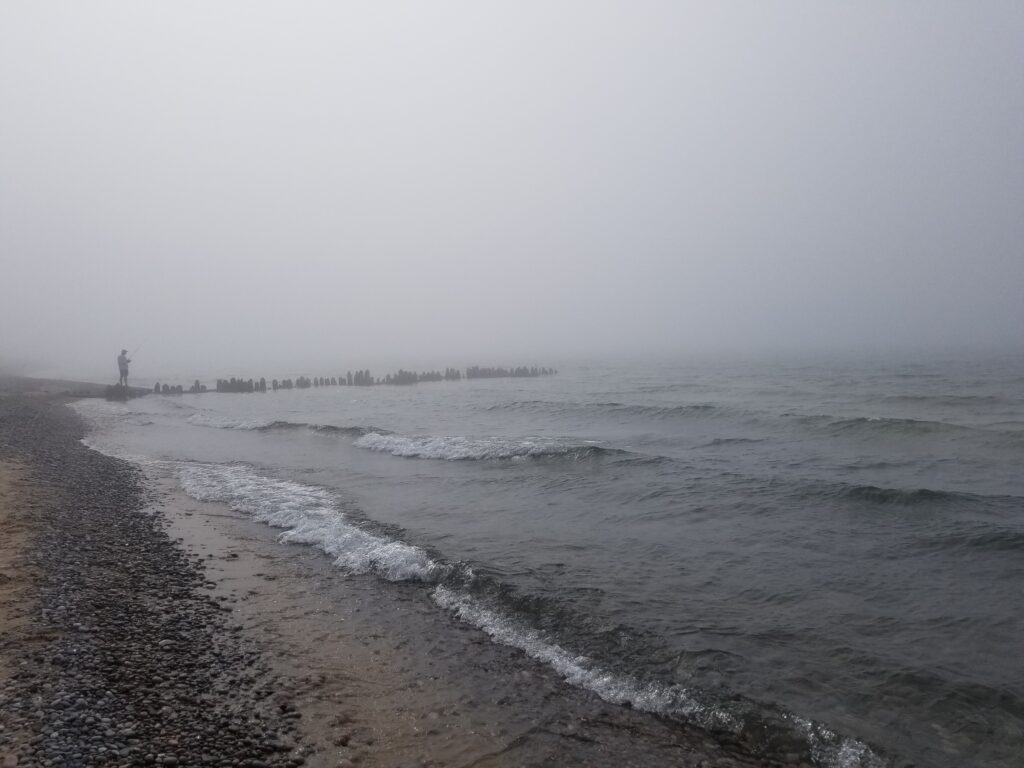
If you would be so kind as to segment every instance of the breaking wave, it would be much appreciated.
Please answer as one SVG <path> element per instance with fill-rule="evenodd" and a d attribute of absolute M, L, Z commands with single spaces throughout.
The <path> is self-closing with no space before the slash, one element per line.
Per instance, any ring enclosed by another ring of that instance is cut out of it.
<path fill-rule="evenodd" d="M 603 456 L 628 456 L 630 452 L 587 442 L 569 442 L 548 438 L 521 438 L 446 436 L 404 436 L 376 426 L 340 426 L 278 420 L 248 420 L 217 417 L 197 412 L 187 419 L 190 424 L 221 429 L 267 432 L 306 430 L 322 434 L 333 434 L 353 438 L 356 447 L 406 458 L 417 458 L 458 461 L 559 458 L 576 461 Z M 648 457 L 636 456 L 641 461 Z"/>
<path fill-rule="evenodd" d="M 360 437 L 352 444 L 358 447 L 406 458 L 417 458 L 458 461 L 515 459 L 560 458 L 580 460 L 607 455 L 623 455 L 627 452 L 592 444 L 569 444 L 550 439 L 474 438 L 459 436 L 433 436 L 413 437 L 375 432 L 371 432 Z"/>
<path fill-rule="evenodd" d="M 496 610 L 492 610 L 470 596 L 441 585 L 434 590 L 431 597 L 440 607 L 453 613 L 461 620 L 482 630 L 496 642 L 521 650 L 529 656 L 550 666 L 571 684 L 591 690 L 606 701 L 616 704 L 628 704 L 639 710 L 661 714 L 683 713 L 687 720 L 711 730 L 739 731 L 739 722 L 725 710 L 703 701 L 698 693 L 679 686 L 663 686 L 653 683 L 644 684 L 629 677 L 609 673 L 593 665 L 589 658 L 576 654 L 549 640 L 540 630 L 524 625 Z"/>
<path fill-rule="evenodd" d="M 323 434 L 335 434 L 349 436 L 359 436 L 374 433 L 389 433 L 385 430 L 371 426 L 342 426 L 281 421 L 274 421 L 264 426 L 258 427 L 259 431 L 267 431 L 304 429 Z"/>
<path fill-rule="evenodd" d="M 245 420 L 214 416 L 205 413 L 199 412 L 194 414 L 186 419 L 187 423 L 196 426 L 208 427 L 222 429 L 251 430 L 264 429 L 272 423 L 265 420 Z"/>
<path fill-rule="evenodd" d="M 780 755 L 783 749 L 800 751 L 817 766 L 824 768 L 885 768 L 885 761 L 860 740 L 842 736 L 820 723 L 769 708 L 760 711 L 753 703 L 737 697 L 720 701 L 695 688 L 642 680 L 627 674 L 619 674 L 603 668 L 585 656 L 574 653 L 548 637 L 545 633 L 485 604 L 463 592 L 439 584 L 430 595 L 435 602 L 461 620 L 480 629 L 495 642 L 515 648 L 552 669 L 570 684 L 589 690 L 605 701 L 685 722 L 715 733 L 726 733 L 756 753 L 767 756 Z"/>
<path fill-rule="evenodd" d="M 190 424 L 201 426 L 223 429 L 267 432 L 274 431 L 307 430 L 319 433 L 359 436 L 371 433 L 380 433 L 387 434 L 389 431 L 371 426 L 342 426 L 318 424 L 280 420 L 253 420 L 235 419 L 211 416 L 203 413 L 197 413 L 187 419 Z"/>
<path fill-rule="evenodd" d="M 274 527 L 287 529 L 281 536 L 282 541 L 313 545 L 333 557 L 336 565 L 354 573 L 372 572 L 390 581 L 435 581 L 446 572 L 447 568 L 419 548 L 370 532 L 341 512 L 336 496 L 324 489 L 266 477 L 243 465 L 189 464 L 180 467 L 179 480 L 186 493 L 199 501 L 219 501 Z"/>
<path fill-rule="evenodd" d="M 494 642 L 516 648 L 555 671 L 570 684 L 590 690 L 609 703 L 626 706 L 695 725 L 714 733 L 722 733 L 765 756 L 796 750 L 820 768 L 883 768 L 885 762 L 861 741 L 838 734 L 819 723 L 734 696 L 713 696 L 697 688 L 643 680 L 627 673 L 617 673 L 568 648 L 512 611 L 502 610 L 471 594 L 483 585 L 468 566 L 449 563 L 399 539 L 369 530 L 369 525 L 344 514 L 339 497 L 326 489 L 263 476 L 247 465 L 227 465 L 184 462 L 177 465 L 179 481 L 187 493 L 198 500 L 220 502 L 259 521 L 284 529 L 280 541 L 314 546 L 332 557 L 335 565 L 351 573 L 372 573 L 388 581 L 415 581 L 432 585 L 431 597 L 438 606 L 488 635 Z"/>

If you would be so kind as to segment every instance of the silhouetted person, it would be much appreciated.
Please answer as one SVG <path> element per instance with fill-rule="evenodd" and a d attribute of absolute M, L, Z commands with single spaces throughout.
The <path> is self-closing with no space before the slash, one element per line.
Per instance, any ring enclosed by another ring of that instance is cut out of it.
<path fill-rule="evenodd" d="M 130 359 L 128 358 L 126 349 L 122 349 L 120 354 L 117 358 L 117 362 L 119 371 L 119 385 L 127 386 Z"/>

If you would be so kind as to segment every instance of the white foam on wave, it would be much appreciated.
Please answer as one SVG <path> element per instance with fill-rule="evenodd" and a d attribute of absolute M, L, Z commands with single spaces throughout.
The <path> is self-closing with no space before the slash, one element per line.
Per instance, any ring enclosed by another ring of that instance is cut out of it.
<path fill-rule="evenodd" d="M 832 768 L 886 768 L 887 763 L 862 741 L 840 735 L 820 723 L 791 715 L 788 719 L 795 724 L 796 728 L 806 739 L 810 747 L 812 758 L 816 765 Z"/>
<path fill-rule="evenodd" d="M 223 429 L 250 430 L 256 430 L 270 426 L 273 422 L 266 420 L 248 420 L 214 416 L 200 412 L 194 414 L 187 419 L 188 423 L 193 425 Z"/>
<path fill-rule="evenodd" d="M 220 502 L 271 526 L 288 529 L 279 538 L 285 542 L 315 546 L 334 558 L 334 564 L 353 573 L 373 573 L 390 581 L 422 581 L 435 584 L 449 573 L 450 567 L 434 560 L 415 546 L 373 534 L 348 521 L 339 508 L 337 498 L 326 489 L 265 477 L 245 465 L 224 465 L 160 461 L 128 453 L 92 435 L 81 440 L 88 448 L 144 466 L 175 467 L 183 489 L 196 500 Z M 704 728 L 738 733 L 743 724 L 730 712 L 704 701 L 686 687 L 646 682 L 598 668 L 585 656 L 576 654 L 547 639 L 542 632 L 481 604 L 471 596 L 444 586 L 436 586 L 430 595 L 437 605 L 488 635 L 493 641 L 519 649 L 532 658 L 551 667 L 569 683 L 590 690 L 604 700 L 615 705 L 628 704 L 638 710 L 677 717 Z M 886 763 L 861 741 L 839 735 L 821 724 L 789 714 L 787 718 L 807 740 L 815 765 L 825 768 L 885 768 Z"/>
<path fill-rule="evenodd" d="M 280 537 L 282 541 L 316 546 L 333 557 L 336 565 L 355 573 L 372 572 L 391 581 L 435 581 L 444 571 L 444 566 L 431 559 L 423 550 L 405 543 L 373 534 L 352 523 L 339 509 L 336 497 L 327 490 L 292 482 L 265 477 L 245 465 L 220 465 L 187 463 L 179 468 L 179 480 L 187 493 L 198 500 L 224 502 L 234 509 L 275 527 L 288 529 Z"/>
<path fill-rule="evenodd" d="M 103 429 L 82 439 L 81 443 L 94 450 L 144 466 L 175 468 L 184 491 L 200 501 L 219 501 L 264 523 L 287 530 L 280 535 L 282 541 L 315 546 L 333 557 L 335 565 L 355 573 L 374 573 L 388 580 L 439 582 L 451 568 L 430 558 L 423 550 L 403 542 L 375 535 L 348 521 L 339 508 L 337 498 L 326 489 L 265 477 L 247 466 L 168 462 L 131 454 L 102 438 Z M 484 605 L 470 595 L 439 585 L 430 594 L 437 605 L 488 635 L 495 642 L 519 649 L 532 658 L 552 668 L 569 683 L 591 691 L 610 704 L 628 704 L 638 710 L 677 717 L 709 729 L 738 733 L 743 726 L 737 717 L 684 687 L 647 682 L 603 670 L 587 658 L 550 641 L 541 631 Z M 354 442 L 362 447 L 393 452 L 382 446 L 414 446 L 413 450 L 433 446 L 434 458 L 504 458 L 552 454 L 552 442 L 477 440 L 462 438 L 412 438 L 372 433 Z M 884 768 L 888 764 L 860 740 L 843 736 L 821 724 L 792 714 L 783 715 L 807 741 L 814 764 L 823 768 Z M 121 404 L 94 400 L 72 403 L 78 412 L 98 426 L 148 415 Z M 273 422 L 219 420 L 197 414 L 189 422 L 234 429 L 258 429 Z M 502 442 L 517 452 L 493 448 Z M 427 452 L 397 455 L 427 456 Z"/>
<path fill-rule="evenodd" d="M 576 654 L 547 639 L 542 632 L 487 607 L 467 594 L 439 585 L 433 591 L 431 596 L 440 607 L 453 613 L 461 620 L 482 630 L 495 642 L 519 649 L 532 658 L 549 666 L 571 684 L 591 691 L 607 702 L 618 705 L 628 704 L 637 710 L 679 718 L 706 729 L 738 734 L 744 726 L 739 718 L 723 708 L 702 700 L 695 692 L 682 686 L 643 682 L 631 676 L 612 673 L 596 666 L 585 656 Z M 861 741 L 839 735 L 821 724 L 793 715 L 785 716 L 807 741 L 814 764 L 823 768 L 885 768 L 886 762 Z"/>
<path fill-rule="evenodd" d="M 641 711 L 678 716 L 703 727 L 737 732 L 742 724 L 728 712 L 701 702 L 692 691 L 681 686 L 671 686 L 642 682 L 629 676 L 615 674 L 594 666 L 587 657 L 575 654 L 548 639 L 537 629 L 525 626 L 505 615 L 486 607 L 468 595 L 439 585 L 432 593 L 433 600 L 441 607 L 452 612 L 460 619 L 482 630 L 496 642 L 519 649 L 532 658 L 551 667 L 569 683 L 591 691 L 607 702 L 619 705 L 628 704 Z"/>
<path fill-rule="evenodd" d="M 356 447 L 387 453 L 398 457 L 436 459 L 453 461 L 470 460 L 518 459 L 592 452 L 596 446 L 571 445 L 550 439 L 471 438 L 462 436 L 428 436 L 416 437 L 372 432 L 356 439 L 353 443 Z"/>
<path fill-rule="evenodd" d="M 367 430 L 353 441 L 354 446 L 399 457 L 455 461 L 472 460 L 518 460 L 543 457 L 566 456 L 586 457 L 601 451 L 601 447 L 593 441 L 587 441 L 583 444 L 574 444 L 549 438 L 535 438 L 517 439 L 496 437 L 476 438 L 461 436 L 426 436 L 412 437 L 395 434 L 373 427 L 338 427 L 330 425 L 300 424 L 270 420 L 228 418 L 199 412 L 186 419 L 192 425 L 222 429 L 251 431 L 268 429 L 280 426 L 304 427 L 315 432 L 334 431 L 358 435 Z"/>

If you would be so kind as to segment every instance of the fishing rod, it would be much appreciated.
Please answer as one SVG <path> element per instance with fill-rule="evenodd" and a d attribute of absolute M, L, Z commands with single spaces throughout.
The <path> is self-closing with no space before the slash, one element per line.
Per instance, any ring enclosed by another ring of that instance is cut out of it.
<path fill-rule="evenodd" d="M 129 359 L 134 358 L 135 354 L 143 347 L 148 340 L 148 337 L 134 349 L 129 355 Z"/>

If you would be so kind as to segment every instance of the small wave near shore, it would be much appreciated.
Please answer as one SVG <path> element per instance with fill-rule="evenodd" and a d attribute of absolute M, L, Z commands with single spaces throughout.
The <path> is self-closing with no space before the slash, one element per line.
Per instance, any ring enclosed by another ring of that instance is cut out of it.
<path fill-rule="evenodd" d="M 724 733 L 768 757 L 781 749 L 800 750 L 819 768 L 884 768 L 887 762 L 861 741 L 843 736 L 817 722 L 732 696 L 725 698 L 675 684 L 665 684 L 605 669 L 586 656 L 575 653 L 561 641 L 498 605 L 484 595 L 475 595 L 476 574 L 465 564 L 449 562 L 401 539 L 374 530 L 372 525 L 345 513 L 338 495 L 322 488 L 264 476 L 248 465 L 180 462 L 176 471 L 184 491 L 197 500 L 221 503 L 273 527 L 286 529 L 280 536 L 281 542 L 314 546 L 333 558 L 336 566 L 354 574 L 372 574 L 388 581 L 423 583 L 437 606 L 460 620 L 479 629 L 498 643 L 516 648 L 549 667 L 570 684 L 592 691 L 605 701 L 694 725 L 713 733 Z"/>
<path fill-rule="evenodd" d="M 418 458 L 456 461 L 543 458 L 563 458 L 578 460 L 605 455 L 622 454 L 626 452 L 594 444 L 578 443 L 568 443 L 551 439 L 474 438 L 459 436 L 434 436 L 410 437 L 401 435 L 372 432 L 356 439 L 353 444 L 357 447 L 407 458 Z"/>
<path fill-rule="evenodd" d="M 539 458 L 562 458 L 577 460 L 610 455 L 626 455 L 626 451 L 599 445 L 595 442 L 572 442 L 550 438 L 522 438 L 450 436 L 405 436 L 376 426 L 342 426 L 280 420 L 249 420 L 229 419 L 198 413 L 186 420 L 192 425 L 223 429 L 262 432 L 305 430 L 321 434 L 333 434 L 353 438 L 354 447 L 389 454 L 398 457 L 458 461 L 520 459 Z"/>
<path fill-rule="evenodd" d="M 628 369 L 573 370 L 555 379 L 491 381 L 455 388 L 336 390 L 279 395 L 198 395 L 97 405 L 102 430 L 89 439 L 109 449 L 162 461 L 206 462 L 327 489 L 326 513 L 301 517 L 277 532 L 327 552 L 347 571 L 402 582 L 404 592 L 445 600 L 444 610 L 568 677 L 579 659 L 579 686 L 591 685 L 589 673 L 683 689 L 696 700 L 729 713 L 749 735 L 761 721 L 780 745 L 800 726 L 779 711 L 809 714 L 884 751 L 897 764 L 1017 766 L 1021 671 L 1012 651 L 1024 628 L 1017 605 L 1024 497 L 1018 363 L 1011 374 L 936 364 L 937 379 L 869 367 L 781 369 L 777 366 L 678 367 L 658 373 Z M 682 697 L 659 716 L 686 720 Z M 829 764 L 794 746 L 797 762 Z M 620 702 L 639 712 L 645 699 L 632 693 Z M 472 561 L 472 577 L 457 558 Z"/>
<path fill-rule="evenodd" d="M 306 430 L 317 433 L 359 436 L 371 433 L 379 433 L 388 434 L 388 430 L 373 426 L 341 426 L 282 420 L 237 419 L 215 416 L 203 413 L 195 413 L 187 419 L 188 423 L 198 426 L 232 430 L 267 432 L 280 431 Z"/>

